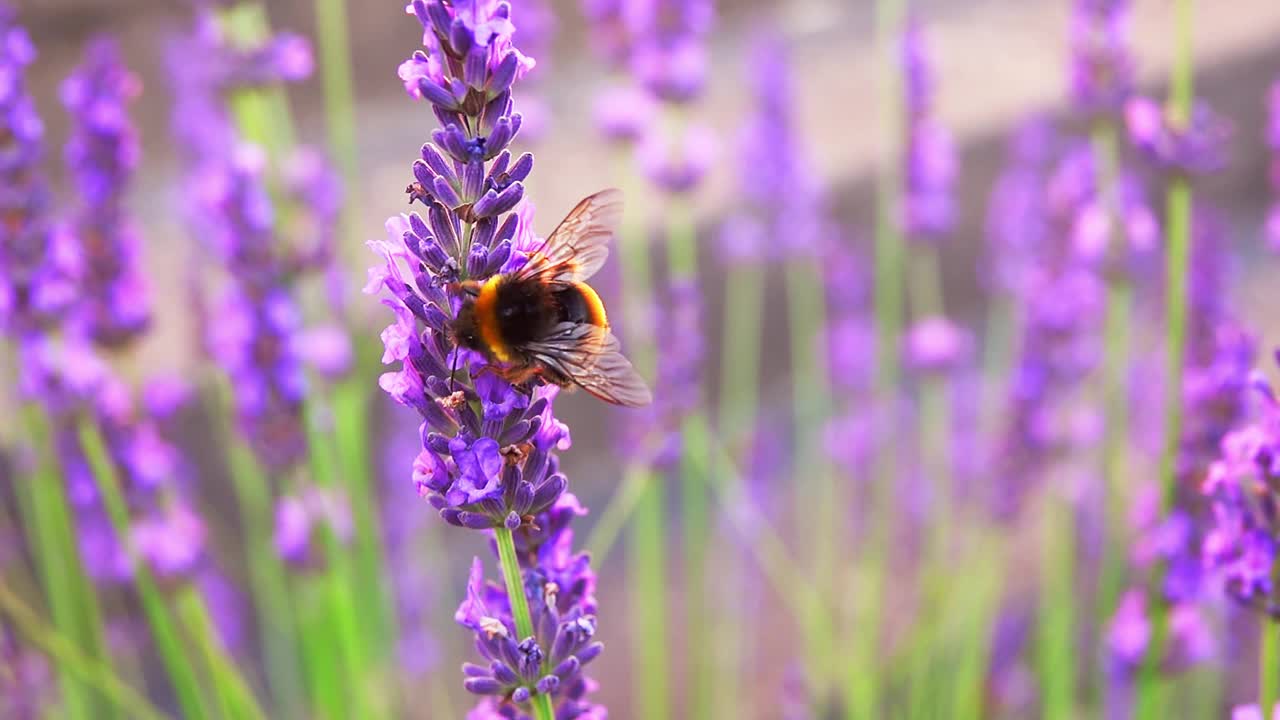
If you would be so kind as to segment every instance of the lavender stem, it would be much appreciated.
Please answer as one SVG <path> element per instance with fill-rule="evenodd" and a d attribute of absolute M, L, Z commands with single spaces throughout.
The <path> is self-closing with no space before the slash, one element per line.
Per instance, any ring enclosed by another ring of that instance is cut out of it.
<path fill-rule="evenodd" d="M 525 592 L 525 588 L 511 530 L 505 527 L 495 527 L 494 534 L 500 559 L 507 594 L 510 602 L 518 636 L 522 639 L 534 637 L 533 624 Z M 536 693 L 532 699 L 536 720 L 555 720 L 550 695 L 543 693 Z"/>
<path fill-rule="evenodd" d="M 1187 277 L 1190 259 L 1191 191 L 1188 177 L 1178 174 L 1171 179 L 1167 192 L 1166 343 L 1165 420 L 1160 468 L 1161 496 L 1161 516 L 1167 514 L 1173 504 L 1176 490 L 1176 457 L 1182 430 L 1184 355 L 1187 325 Z M 1165 686 L 1159 672 L 1159 663 L 1169 631 L 1167 606 L 1160 598 L 1166 568 L 1159 566 L 1156 570 L 1150 592 L 1158 600 L 1152 604 L 1152 637 L 1140 675 L 1138 687 L 1137 716 L 1140 720 L 1153 720 L 1164 715 L 1166 700 Z M 1185 128 L 1190 120 L 1194 90 L 1193 22 L 1194 0 L 1178 0 L 1175 4 L 1176 46 L 1170 80 L 1171 92 L 1167 111 L 1171 122 L 1176 128 Z"/>
<path fill-rule="evenodd" d="M 1266 615 L 1260 618 L 1261 632 L 1259 691 L 1259 706 L 1264 709 L 1274 707 L 1280 698 L 1280 624 Z M 1280 574 L 1280 563 L 1278 563 L 1273 575 Z"/>

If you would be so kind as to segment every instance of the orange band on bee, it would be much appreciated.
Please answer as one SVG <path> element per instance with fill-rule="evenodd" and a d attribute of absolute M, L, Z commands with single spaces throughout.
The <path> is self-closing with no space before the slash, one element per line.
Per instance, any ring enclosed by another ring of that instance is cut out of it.
<path fill-rule="evenodd" d="M 607 328 L 609 327 L 605 308 L 602 300 L 593 288 L 585 283 L 575 283 L 575 287 L 581 294 L 587 305 L 590 318 L 590 323 L 597 326 Z"/>
<path fill-rule="evenodd" d="M 503 362 L 509 362 L 511 358 L 509 351 L 501 336 L 496 310 L 498 293 L 498 286 L 501 276 L 496 275 L 489 278 L 481 288 L 475 302 L 475 312 L 476 324 L 483 342 L 498 361 Z"/>

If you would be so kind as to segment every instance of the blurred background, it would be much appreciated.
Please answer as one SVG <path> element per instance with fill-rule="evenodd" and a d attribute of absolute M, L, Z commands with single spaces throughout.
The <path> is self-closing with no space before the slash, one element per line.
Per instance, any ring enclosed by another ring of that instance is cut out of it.
<path fill-rule="evenodd" d="M 593 664 L 597 701 L 615 717 L 724 717 L 781 718 L 966 716 L 963 711 L 911 701 L 947 670 L 929 666 L 929 642 L 913 635 L 928 612 L 941 648 L 965 646 L 946 618 L 959 613 L 983 563 L 1008 564 L 1006 602 L 987 619 L 975 686 L 974 717 L 1126 717 L 1141 713 L 1103 690 L 1113 649 L 1108 629 L 1114 607 L 1097 609 L 1088 593 L 1076 600 L 1072 701 L 1046 701 L 1046 646 L 1033 619 L 1045 599 L 1042 517 L 1034 513 L 973 541 L 1003 547 L 998 556 L 970 553 L 939 566 L 934 606 L 909 591 L 873 618 L 887 667 L 877 670 L 851 645 L 870 621 L 847 591 L 861 577 L 873 463 L 893 429 L 844 436 L 837 416 L 873 426 L 914 428 L 927 360 L 905 372 L 902 420 L 884 420 L 884 398 L 872 402 L 872 278 L 886 148 L 902 138 L 886 132 L 886 59 L 898 57 L 878 36 L 873 2 L 716 0 L 706 46 L 705 88 L 673 114 L 707 129 L 686 152 L 699 177 L 676 192 L 599 132 L 600 98 L 627 74 L 602 56 L 600 32 L 576 0 L 511 1 L 519 46 L 523 18 L 538 17 L 537 66 L 514 93 L 527 124 L 516 144 L 538 158 L 525 195 L 538 208 L 536 230 L 544 236 L 579 198 L 604 187 L 622 187 L 629 196 L 626 230 L 660 247 L 685 222 L 695 238 L 698 318 L 680 330 L 701 336 L 695 407 L 727 408 L 724 334 L 739 263 L 758 263 L 762 290 L 756 426 L 741 441 L 713 428 L 711 446 L 723 446 L 750 488 L 747 512 L 729 495 L 708 492 L 701 615 L 689 612 L 681 470 L 666 470 L 661 520 L 667 539 L 660 587 L 639 600 L 629 508 L 610 515 L 629 486 L 623 437 L 633 416 L 579 393 L 560 396 L 556 416 L 572 429 L 573 443 L 560 462 L 575 494 L 592 513 L 576 520 L 576 547 L 598 549 L 600 523 L 617 522 L 607 558 L 596 558 L 599 638 L 608 650 Z M 970 349 L 942 360 L 954 389 L 950 473 L 975 496 L 997 473 L 1001 450 L 965 429 L 990 411 L 975 385 L 992 329 L 993 195 L 1015 155 L 1013 140 L 1036 118 L 1063 136 L 1088 136 L 1090 117 L 1072 102 L 1072 32 L 1081 4 L 1063 0 L 916 0 L 909 11 L 928 48 L 932 117 L 954 145 L 953 215 L 937 248 L 936 294 Z M 192 256 L 203 228 L 187 211 L 190 154 L 175 137 L 174 93 L 190 60 L 170 39 L 193 26 L 190 4 L 136 0 L 18 0 L 16 16 L 40 54 L 25 70 L 27 86 L 46 125 L 46 171 L 57 204 L 76 192 L 59 153 L 74 127 L 58 91 L 94 36 L 112 34 L 143 89 L 132 108 L 142 155 L 126 207 L 136 218 L 155 306 L 152 327 L 116 365 L 135 381 L 157 372 L 199 382 L 207 362 L 191 303 Z M 1274 255 L 1262 242 L 1276 162 L 1266 146 L 1269 89 L 1280 76 L 1280 5 L 1270 0 L 1233 0 L 1229 7 L 1200 2 L 1194 21 L 1195 93 L 1231 125 L 1222 170 L 1195 179 L 1196 200 L 1216 207 L 1229 267 L 1221 288 L 1239 322 L 1255 339 L 1260 364 L 1280 342 L 1275 313 Z M 485 537 L 439 521 L 409 480 L 421 418 L 381 396 L 372 373 L 362 380 L 371 404 L 368 439 L 379 513 L 414 507 L 422 516 L 403 523 L 404 550 L 385 562 L 382 591 L 422 603 L 405 615 L 397 658 L 378 665 L 397 678 L 405 703 L 389 703 L 376 717 L 460 717 L 473 698 L 461 688 L 460 662 L 477 662 L 469 632 L 452 621 L 474 556 L 484 556 L 498 578 Z M 405 211 L 411 163 L 438 124 L 423 101 L 408 98 L 396 68 L 422 44 L 421 25 L 393 1 L 348 4 L 345 21 L 354 89 L 356 182 L 344 188 L 353 217 L 337 239 L 346 327 L 357 352 L 380 352 L 378 336 L 391 317 L 375 298 L 358 292 L 377 256 L 357 246 L 383 237 L 386 218 Z M 867 378 L 845 384 L 835 377 L 821 418 L 800 418 L 804 380 L 797 381 L 786 221 L 761 242 L 771 247 L 744 261 L 725 249 L 736 223 L 762 213 L 760 187 L 779 180 L 774 169 L 752 162 L 743 142 L 760 110 L 759 79 L 774 69 L 761 38 L 786 51 L 788 139 L 775 142 L 795 163 L 782 178 L 822 201 L 785 207 L 823 216 L 818 246 L 840 245 L 849 273 L 826 261 L 824 346 L 834 372 L 852 365 Z M 246 617 L 224 638 L 254 679 L 262 668 L 247 592 L 241 529 L 224 445 L 214 431 L 217 409 L 197 400 L 173 421 L 199 475 L 197 494 L 233 601 Z M 1125 383 L 1133 445 L 1126 482 L 1133 496 L 1158 474 L 1165 324 L 1159 251 L 1141 262 L 1153 280 L 1137 293 Z M 1169 703 L 1158 717 L 1214 718 L 1257 697 L 1250 625 L 1219 601 L 1211 613 L 1217 648 L 1191 684 L 1203 703 Z M 1165 99 L 1176 50 L 1174 0 L 1135 0 L 1126 27 L 1138 95 Z M 759 517 L 802 575 L 824 551 L 852 584 L 811 577 L 820 601 L 842 628 L 824 655 L 815 656 L 795 607 L 809 601 L 768 571 L 769 541 L 748 540 Z M 813 548 L 798 486 L 810 460 L 832 471 L 843 501 L 833 548 Z M 1085 586 L 1113 537 L 1095 532 L 1088 487 L 1065 492 L 1079 526 L 1056 537 L 1071 548 Z M 286 91 L 298 140 L 323 148 L 329 140 L 324 87 L 317 72 Z M 644 333 L 629 335 L 628 268 L 615 255 L 598 284 L 628 350 Z M 317 19 L 312 2 L 264 2 L 270 28 L 301 34 L 316 45 Z M 930 501 L 904 499 L 892 511 L 908 518 L 898 536 L 906 558 L 927 545 Z M 665 664 L 645 665 L 646 620 L 632 605 L 665 601 Z M 174 712 L 173 695 L 146 674 L 156 659 L 144 649 L 120 666 L 162 710 Z M 929 482 L 913 441 L 903 442 L 898 494 Z M 128 657 L 145 623 L 127 610 L 107 636 Z M 862 345 L 837 334 L 842 288 L 862 317 Z M 709 645 L 711 682 L 687 665 L 683 644 L 692 635 Z M 848 697 L 862 670 L 879 678 L 880 700 L 862 707 Z M 1162 181 L 1148 174 L 1147 199 L 1163 229 Z M 660 368 L 672 332 L 651 330 Z M 997 526 L 972 512 L 947 524 Z M 1029 637 L 999 655 L 1002 632 Z M 682 323 L 671 307 L 657 312 L 657 325 Z M 667 677 L 664 691 L 643 679 L 656 669 Z M 684 435 L 669 448 L 677 459 L 689 453 Z M 818 434 L 797 449 L 796 426 Z M 20 451 L 6 463 L 11 478 L 22 468 Z M 670 694 L 667 703 L 644 704 L 656 691 Z M 679 418 L 658 430 L 679 435 Z M 840 665 L 824 676 L 814 662 Z M 30 715 L 61 718 L 58 708 Z M 904 559 L 904 576 L 921 567 Z"/>

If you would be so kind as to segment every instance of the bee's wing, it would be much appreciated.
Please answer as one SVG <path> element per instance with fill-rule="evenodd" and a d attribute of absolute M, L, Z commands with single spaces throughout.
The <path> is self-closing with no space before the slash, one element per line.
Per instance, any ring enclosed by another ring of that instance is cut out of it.
<path fill-rule="evenodd" d="M 538 277 L 545 281 L 580 282 L 587 280 L 601 268 L 608 257 L 608 244 L 620 221 L 622 213 L 622 192 L 616 189 L 608 189 L 596 193 L 582 200 L 555 229 L 540 248 L 516 274 L 516 278 L 527 279 Z"/>
<path fill-rule="evenodd" d="M 591 324 L 562 323 L 545 339 L 526 345 L 524 349 L 537 360 L 602 400 L 627 407 L 640 407 L 651 403 L 652 396 L 644 381 L 621 352 L 618 339 L 606 328 Z"/>

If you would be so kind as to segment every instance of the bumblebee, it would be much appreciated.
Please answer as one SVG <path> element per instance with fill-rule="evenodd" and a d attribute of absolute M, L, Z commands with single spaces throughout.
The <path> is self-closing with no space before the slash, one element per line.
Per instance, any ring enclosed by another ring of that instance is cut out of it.
<path fill-rule="evenodd" d="M 608 244 L 622 215 L 622 193 L 617 190 L 604 190 L 582 200 L 517 271 L 494 275 L 483 282 L 471 280 L 460 283 L 463 300 L 450 328 L 455 344 L 481 353 L 491 364 L 489 368 L 512 384 L 525 384 L 540 379 L 563 387 L 578 386 L 608 403 L 635 408 L 651 403 L 651 393 L 630 362 L 621 354 L 618 339 L 612 334 L 602 300 L 586 281 L 601 268 L 608 256 Z"/>

